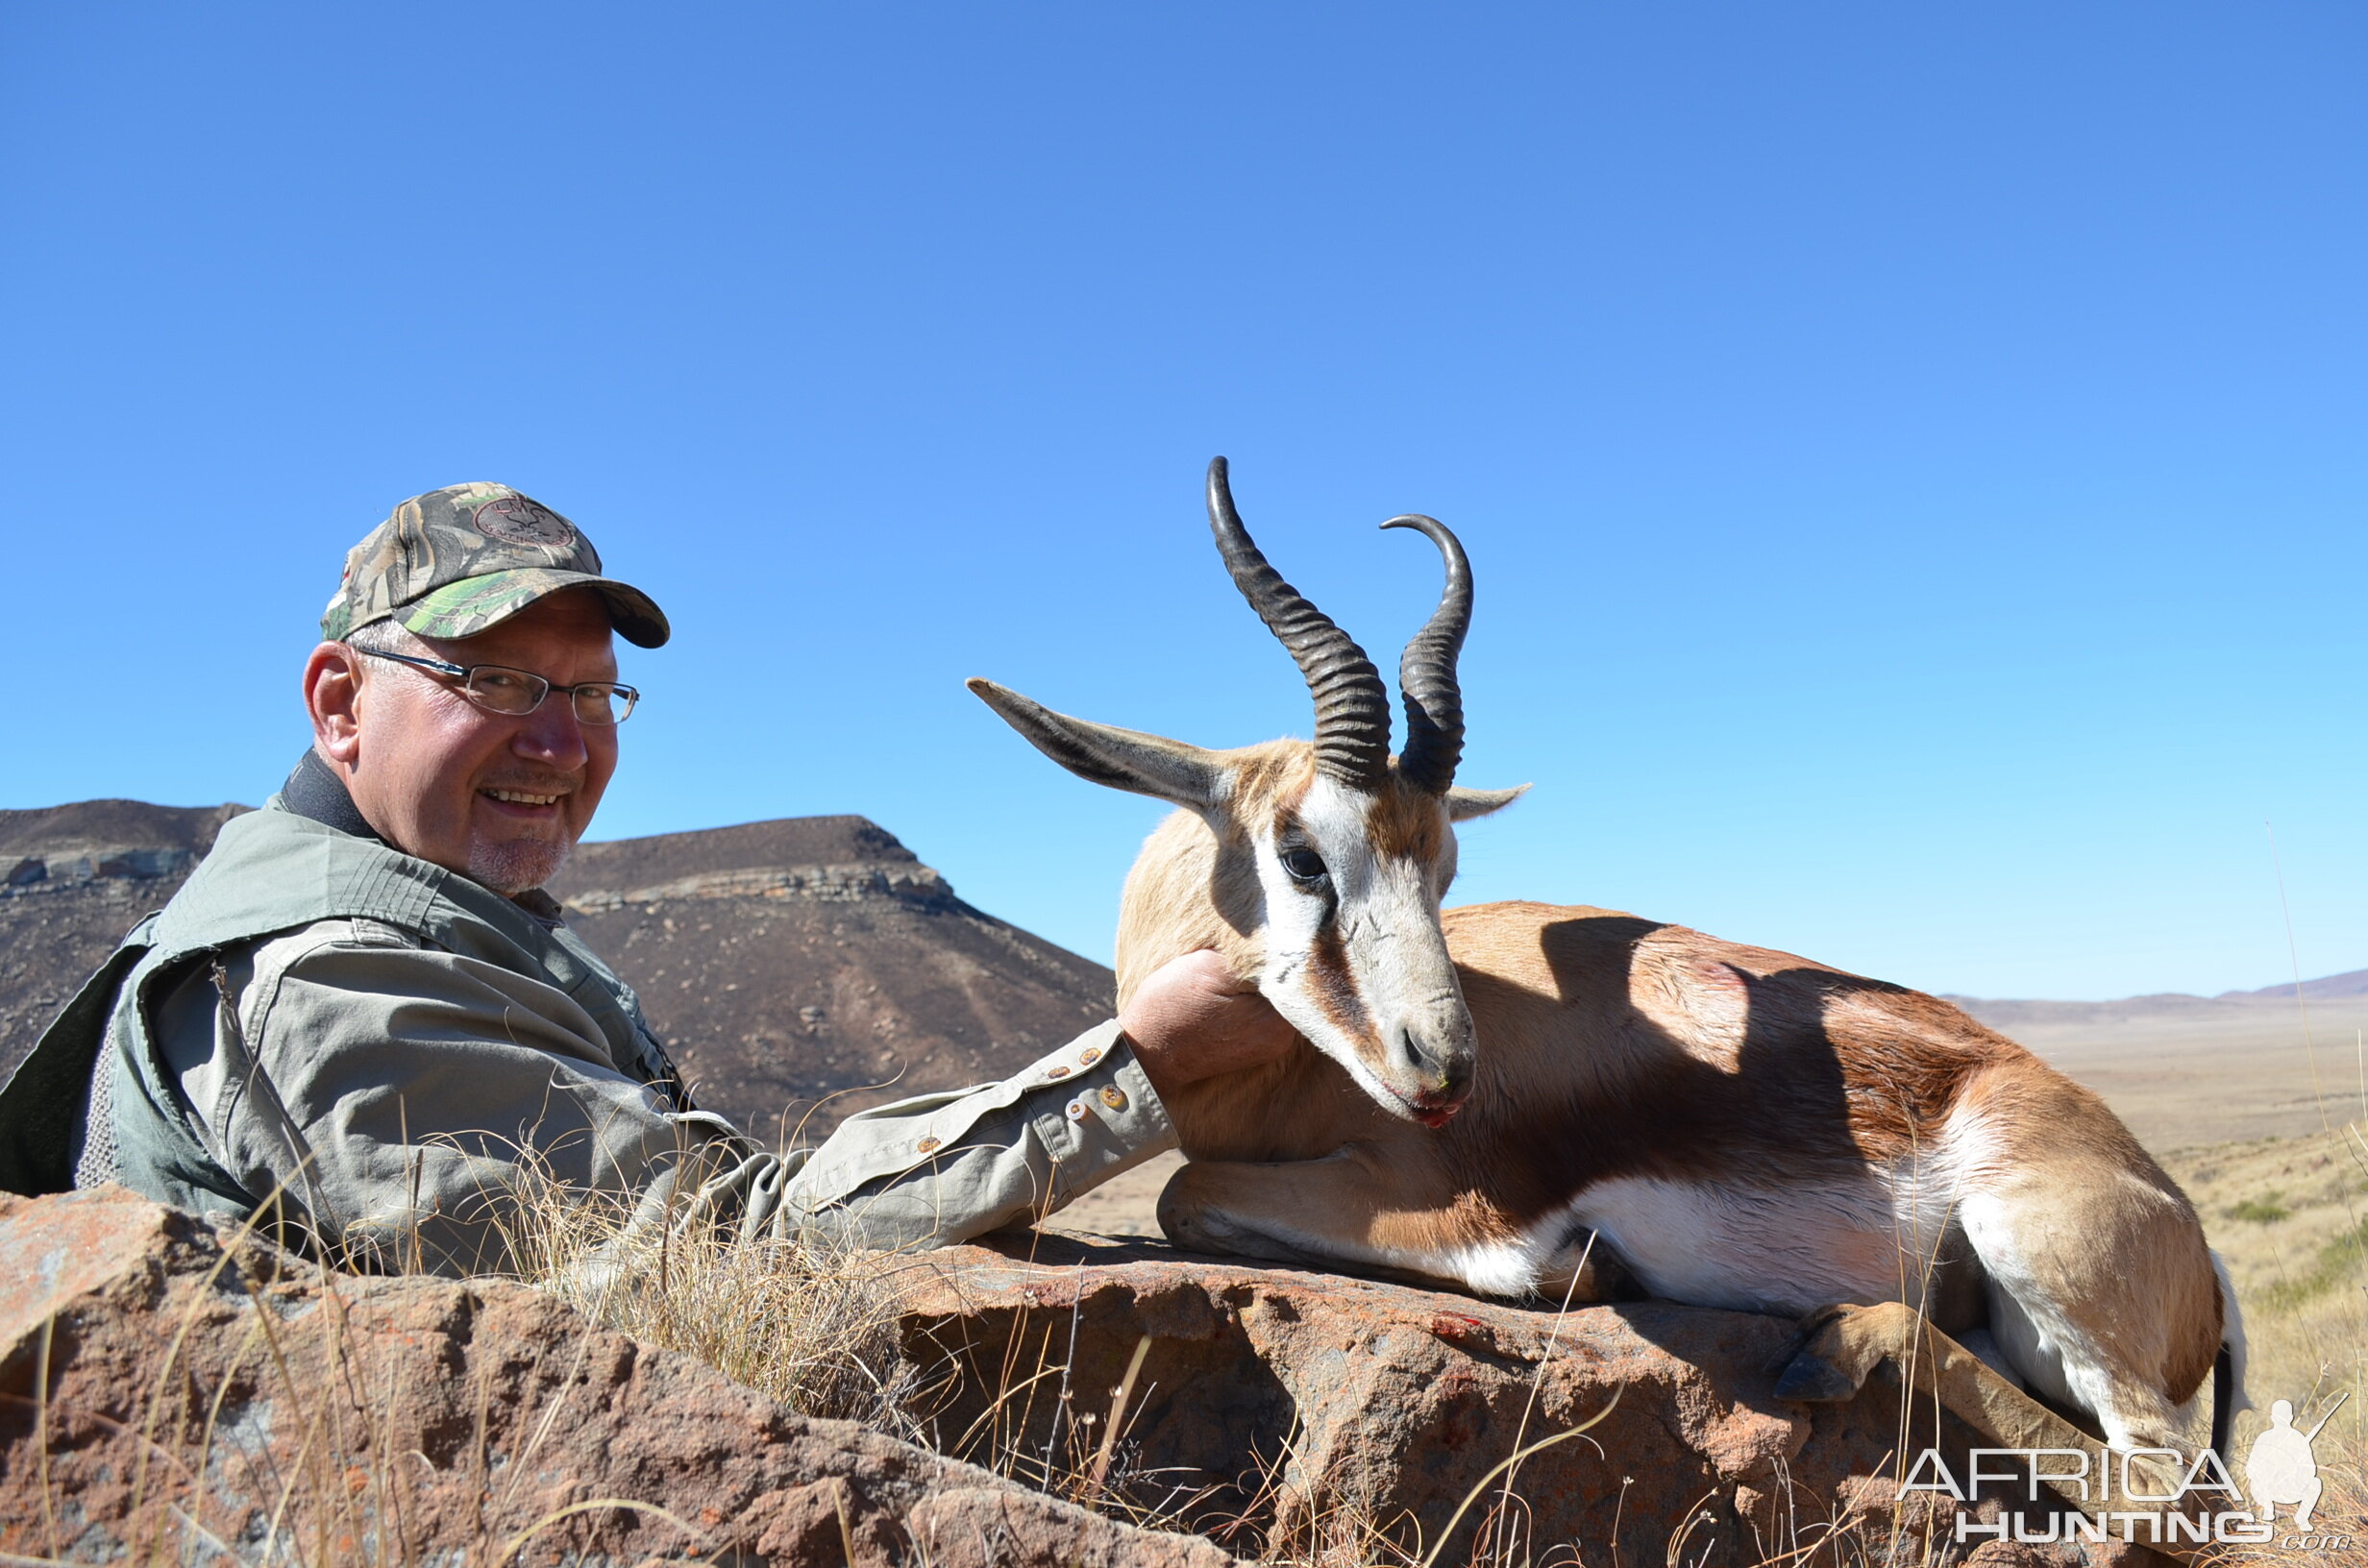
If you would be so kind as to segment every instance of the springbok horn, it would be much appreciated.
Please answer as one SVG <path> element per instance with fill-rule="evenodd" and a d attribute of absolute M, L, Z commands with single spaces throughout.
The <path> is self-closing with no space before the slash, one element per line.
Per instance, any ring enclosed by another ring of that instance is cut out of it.
<path fill-rule="evenodd" d="M 1386 777 L 1391 726 L 1386 691 L 1374 664 L 1342 629 L 1281 578 L 1251 541 L 1230 497 L 1226 458 L 1213 457 L 1207 472 L 1207 504 L 1213 534 L 1234 582 L 1260 618 L 1291 653 L 1307 681 L 1316 702 L 1316 765 L 1323 773 L 1361 790 L 1371 790 Z"/>
<path fill-rule="evenodd" d="M 1399 762 L 1399 772 L 1408 783 L 1433 796 L 1443 796 L 1452 784 L 1461 756 L 1465 725 L 1456 663 L 1469 625 L 1472 606 L 1472 585 L 1468 557 L 1453 532 L 1435 519 L 1421 514 L 1405 514 L 1382 524 L 1382 528 L 1414 527 L 1430 538 L 1444 558 L 1445 583 L 1442 600 L 1427 625 L 1407 644 L 1401 658 L 1399 685 L 1408 725 L 1407 743 Z"/>

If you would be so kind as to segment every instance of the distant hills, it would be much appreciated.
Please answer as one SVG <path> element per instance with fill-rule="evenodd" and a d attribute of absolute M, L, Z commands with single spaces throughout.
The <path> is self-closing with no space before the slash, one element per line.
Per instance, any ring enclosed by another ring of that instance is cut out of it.
<path fill-rule="evenodd" d="M 2253 1016 L 2265 1008 L 2294 1009 L 2299 995 L 2304 1002 L 2335 1002 L 2368 996 L 2368 968 L 2301 982 L 2299 987 L 2292 981 L 2249 991 L 2230 991 L 2208 997 L 2187 993 L 2170 992 L 2094 1002 L 1981 998 L 1949 994 L 1945 998 L 1992 1027 L 2010 1033 L 2018 1026 L 2036 1024 L 2098 1024 L 2152 1018 L 2239 1018 Z"/>
<path fill-rule="evenodd" d="M 582 845 L 551 890 L 569 905 L 571 923 L 634 986 L 704 1102 L 768 1140 L 802 1115 L 817 1137 L 852 1111 L 903 1095 L 999 1078 L 1109 1015 L 1114 981 L 1109 969 L 972 907 L 888 831 L 858 816 L 785 820 Z M 2301 1007 L 2290 983 L 2208 997 L 2170 993 L 2101 1002 L 1949 998 L 2103 1092 L 2147 1142 L 2163 1147 L 2288 1133 L 2320 1124 L 2328 1096 L 2367 1072 L 2352 1061 L 2368 1033 L 2368 968 L 2305 982 Z M 180 808 L 101 799 L 32 811 L 0 811 L 0 1069 L 12 1068 L 52 1016 L 128 928 L 169 897 L 238 806 Z"/>
<path fill-rule="evenodd" d="M 1109 969 L 970 906 L 890 833 L 859 816 L 798 819 L 581 845 L 551 891 L 568 904 L 571 924 L 634 986 L 703 1102 L 767 1140 L 805 1114 L 816 1137 L 853 1111 L 911 1093 L 999 1078 L 1110 1015 L 1114 979 Z M 0 1072 L 14 1067 L 51 1017 L 133 924 L 172 895 L 225 822 L 248 807 L 178 808 L 103 799 L 32 811 L 0 811 Z"/>
<path fill-rule="evenodd" d="M 2301 982 L 2299 989 L 2306 997 L 2312 999 L 2368 995 L 2368 969 L 2360 969 Z M 2253 991 L 2222 992 L 2218 1000 L 2252 998 L 2291 1001 L 2296 996 L 2297 985 L 2290 983 L 2282 983 Z"/>
<path fill-rule="evenodd" d="M 12 1070 L 46 1024 L 130 928 L 166 900 L 210 845 L 223 822 L 250 808 L 234 805 L 180 809 L 122 799 L 104 799 L 34 810 L 0 811 L 0 1070 Z"/>

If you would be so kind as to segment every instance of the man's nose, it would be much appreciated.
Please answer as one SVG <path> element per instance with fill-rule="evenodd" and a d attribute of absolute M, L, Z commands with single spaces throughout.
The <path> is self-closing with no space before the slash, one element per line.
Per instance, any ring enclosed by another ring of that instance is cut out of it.
<path fill-rule="evenodd" d="M 535 711 L 524 718 L 512 742 L 513 752 L 552 767 L 570 771 L 582 767 L 589 754 L 581 723 L 575 714 L 573 701 L 565 693 L 552 692 Z"/>

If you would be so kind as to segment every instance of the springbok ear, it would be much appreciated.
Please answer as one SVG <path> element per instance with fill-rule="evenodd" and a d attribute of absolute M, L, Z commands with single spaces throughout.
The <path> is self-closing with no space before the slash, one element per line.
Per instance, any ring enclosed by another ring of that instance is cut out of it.
<path fill-rule="evenodd" d="M 1511 803 L 1530 789 L 1531 785 L 1526 784 L 1508 789 L 1496 790 L 1483 790 L 1461 787 L 1450 788 L 1445 797 L 1451 821 L 1458 823 L 1489 815 Z"/>
<path fill-rule="evenodd" d="M 1225 782 L 1223 768 L 1210 751 L 1154 735 L 1100 724 L 1055 713 L 1027 698 L 981 677 L 968 678 L 965 685 L 1047 756 L 1081 778 L 1098 784 L 1147 795 L 1196 809 L 1210 807 L 1221 799 Z"/>

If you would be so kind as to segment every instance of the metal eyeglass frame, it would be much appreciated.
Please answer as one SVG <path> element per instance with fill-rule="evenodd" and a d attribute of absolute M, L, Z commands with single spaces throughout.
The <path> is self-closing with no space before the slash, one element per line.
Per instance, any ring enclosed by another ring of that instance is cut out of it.
<path fill-rule="evenodd" d="M 592 681 L 561 686 L 539 674 L 512 667 L 490 664 L 469 666 L 359 647 L 349 643 L 348 648 L 368 657 L 399 662 L 458 678 L 461 691 L 475 706 L 507 717 L 521 717 L 535 713 L 553 692 L 566 693 L 578 723 L 611 728 L 629 719 L 641 696 L 637 688 L 616 681 Z M 515 710 L 497 707 L 483 699 L 475 688 L 475 677 L 480 671 L 494 671 L 516 676 L 540 688 L 528 707 Z M 612 718 L 588 716 L 576 699 L 576 693 L 604 692 L 623 700 L 623 708 Z"/>

